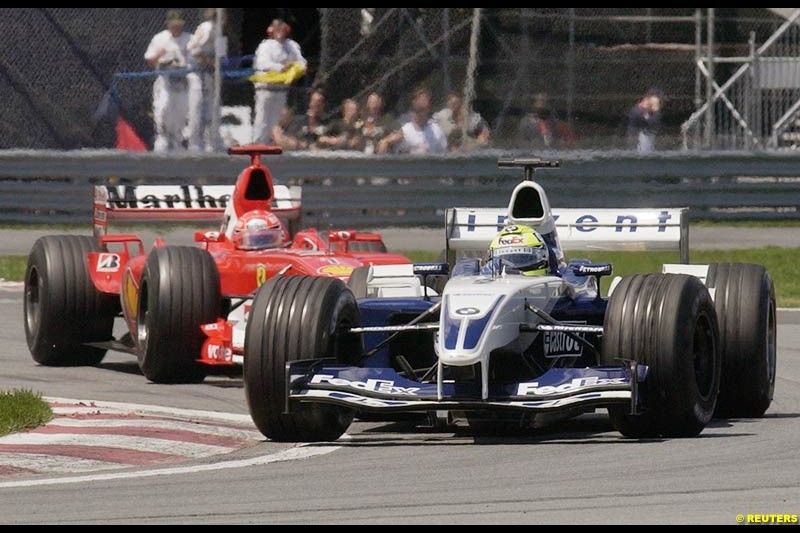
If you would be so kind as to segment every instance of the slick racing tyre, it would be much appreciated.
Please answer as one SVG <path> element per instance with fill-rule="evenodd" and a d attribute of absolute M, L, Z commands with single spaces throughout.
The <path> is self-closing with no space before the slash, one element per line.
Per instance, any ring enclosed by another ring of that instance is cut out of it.
<path fill-rule="evenodd" d="M 205 251 L 198 248 L 172 246 L 154 249 L 148 257 L 141 279 L 137 317 L 137 341 L 139 366 L 146 379 L 156 383 L 199 383 L 205 378 L 205 369 L 198 361 L 205 338 L 200 325 L 215 322 L 220 316 L 222 303 L 219 273 L 211 256 Z"/>
<path fill-rule="evenodd" d="M 36 241 L 29 255 L 25 277 L 24 302 L 25 331 L 27 343 L 34 361 L 47 366 L 75 366 L 99 364 L 106 353 L 105 349 L 88 346 L 85 343 L 112 341 L 113 322 L 118 310 L 118 297 L 100 292 L 95 288 L 88 271 L 88 254 L 100 250 L 96 239 L 86 236 L 46 236 Z"/>
<path fill-rule="evenodd" d="M 271 279 L 258 290 L 248 318 L 245 338 L 244 375 L 246 397 L 253 421 L 264 436 L 275 441 L 312 442 L 336 440 L 346 431 L 353 419 L 353 410 L 331 404 L 291 402 L 287 406 L 287 363 L 303 359 L 331 358 L 343 362 L 361 355 L 363 350 L 361 337 L 349 333 L 349 329 L 361 323 L 355 296 L 342 281 L 334 278 L 302 276 L 279 277 Z"/>
<path fill-rule="evenodd" d="M 775 388 L 777 352 L 776 345 L 776 312 L 775 291 L 771 277 L 763 267 L 758 265 L 721 263 L 709 265 L 707 285 L 714 290 L 714 300 L 719 324 L 722 365 L 720 391 L 715 414 L 721 418 L 761 417 L 771 404 Z"/>
<path fill-rule="evenodd" d="M 630 406 L 614 406 L 609 408 L 612 423 L 624 436 L 634 438 L 657 437 L 692 437 L 698 435 L 712 418 L 720 384 L 721 358 L 716 312 L 709 292 L 699 279 L 691 276 L 666 274 L 649 274 L 623 278 L 611 296 L 604 320 L 604 334 L 601 361 L 603 365 L 618 366 L 624 361 L 634 361 L 649 366 L 647 377 L 640 387 L 641 413 L 632 416 Z"/>

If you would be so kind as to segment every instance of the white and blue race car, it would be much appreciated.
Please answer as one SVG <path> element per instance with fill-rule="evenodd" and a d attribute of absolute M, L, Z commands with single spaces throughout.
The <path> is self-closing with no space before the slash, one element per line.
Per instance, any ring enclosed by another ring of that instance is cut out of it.
<path fill-rule="evenodd" d="M 508 210 L 454 209 L 447 214 L 447 248 L 451 255 L 486 249 L 492 237 L 504 224 L 525 224 L 541 233 L 549 250 L 548 275 L 531 277 L 481 269 L 479 259 L 458 260 L 440 294 L 428 287 L 434 277 L 449 274 L 449 263 L 364 267 L 355 271 L 347 285 L 337 279 L 301 276 L 273 277 L 257 291 L 247 322 L 244 351 L 244 375 L 247 400 L 254 423 L 267 438 L 279 441 L 331 441 L 344 434 L 357 413 L 429 412 L 462 415 L 476 432 L 506 432 L 607 407 L 614 427 L 627 437 L 690 437 L 698 435 L 714 416 L 759 417 L 769 408 L 774 392 L 776 361 L 776 309 L 773 282 L 764 267 L 749 264 L 665 265 L 662 274 L 643 274 L 614 279 L 607 298 L 599 292 L 599 279 L 612 274 L 612 265 L 563 260 L 562 239 L 593 247 L 637 243 L 656 248 L 668 241 L 678 241 L 686 258 L 686 225 L 680 209 L 621 214 L 607 224 L 594 215 L 571 219 L 568 212 L 552 213 L 545 190 L 533 180 L 534 169 L 558 163 L 531 159 L 501 162 L 501 166 L 525 168 L 526 178 L 512 193 Z"/>

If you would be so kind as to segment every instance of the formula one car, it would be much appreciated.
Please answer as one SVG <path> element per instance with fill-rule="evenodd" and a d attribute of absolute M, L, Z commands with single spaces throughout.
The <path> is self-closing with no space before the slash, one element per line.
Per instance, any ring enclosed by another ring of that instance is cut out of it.
<path fill-rule="evenodd" d="M 498 231 L 511 225 L 535 227 L 548 249 L 537 276 L 522 275 L 469 258 L 457 262 L 440 296 L 426 290 L 429 276 L 446 274 L 450 264 L 363 267 L 354 273 L 347 285 L 336 278 L 274 277 L 257 291 L 247 323 L 244 352 L 244 376 L 247 401 L 254 423 L 267 438 L 280 441 L 325 441 L 339 438 L 357 414 L 410 412 L 447 413 L 465 418 L 474 431 L 496 433 L 535 426 L 607 407 L 614 426 L 626 437 L 690 437 L 698 435 L 715 415 L 760 417 L 770 405 L 775 385 L 776 347 L 775 295 L 771 276 L 760 266 L 747 264 L 665 265 L 662 274 L 643 274 L 614 279 L 608 298 L 599 293 L 599 279 L 612 273 L 612 266 L 580 260 L 565 261 L 557 228 L 584 242 L 603 234 L 601 217 L 590 212 L 564 225 L 563 214 L 554 215 L 542 186 L 528 179 L 514 188 L 508 210 L 454 209 L 447 214 L 448 250 L 486 249 Z M 669 234 L 685 235 L 685 222 L 668 223 L 681 212 L 624 210 L 605 228 L 608 238 L 595 238 L 594 247 L 626 238 L 658 244 Z M 523 167 L 531 179 L 536 168 L 556 165 L 541 160 L 514 160 L 502 166 Z"/>
<path fill-rule="evenodd" d="M 92 365 L 100 363 L 108 349 L 135 353 L 145 378 L 160 383 L 202 381 L 207 365 L 230 365 L 242 354 L 246 303 L 258 287 L 274 276 L 305 275 L 347 280 L 354 269 L 366 265 L 410 263 L 406 257 L 387 253 L 379 234 L 350 231 L 299 230 L 301 211 L 299 187 L 275 186 L 268 168 L 261 163 L 261 155 L 282 153 L 279 148 L 258 145 L 229 149 L 229 154 L 250 156 L 252 162 L 239 176 L 233 190 L 228 186 L 189 186 L 95 187 L 94 238 L 87 236 L 49 236 L 38 239 L 30 252 L 25 279 L 24 311 L 26 339 L 34 360 L 43 365 Z M 221 221 L 220 229 L 195 233 L 199 247 L 168 246 L 159 238 L 148 254 L 139 236 L 107 234 L 109 220 L 214 220 Z M 128 332 L 118 340 L 113 337 L 114 320 L 122 315 Z"/>

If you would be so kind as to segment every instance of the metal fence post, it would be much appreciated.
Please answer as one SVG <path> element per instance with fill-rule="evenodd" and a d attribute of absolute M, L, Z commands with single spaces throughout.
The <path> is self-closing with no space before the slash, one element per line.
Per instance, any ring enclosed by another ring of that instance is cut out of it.
<path fill-rule="evenodd" d="M 705 140 L 705 145 L 707 149 L 712 149 L 715 139 L 715 95 L 714 90 L 715 68 L 714 46 L 715 12 L 715 8 L 707 8 L 708 12 L 707 21 L 707 63 L 708 77 L 706 81 L 706 96 L 707 102 Z"/>

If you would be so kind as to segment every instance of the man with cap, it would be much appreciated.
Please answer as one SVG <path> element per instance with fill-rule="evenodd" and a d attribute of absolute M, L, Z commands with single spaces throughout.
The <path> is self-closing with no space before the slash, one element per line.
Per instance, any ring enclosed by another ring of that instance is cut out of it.
<path fill-rule="evenodd" d="M 266 144 L 271 141 L 273 127 L 278 123 L 283 109 L 286 105 L 289 85 L 305 72 L 307 63 L 297 42 L 289 38 L 291 28 L 286 22 L 276 18 L 267 29 L 268 38 L 262 41 L 256 50 L 253 66 L 256 73 L 251 79 L 255 85 L 254 143 L 259 144 Z"/>
<path fill-rule="evenodd" d="M 183 31 L 185 23 L 179 10 L 169 10 L 166 16 L 166 29 L 156 34 L 151 40 L 144 57 L 150 66 L 160 72 L 153 85 L 153 113 L 155 129 L 154 151 L 161 152 L 184 147 L 182 131 L 187 119 L 188 103 L 188 89 L 186 75 L 189 54 L 187 48 L 191 35 Z M 175 72 L 170 76 L 170 71 Z"/>

